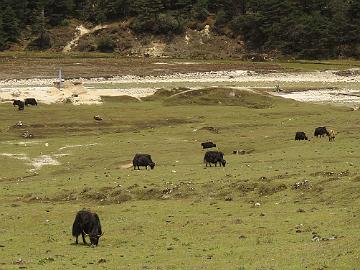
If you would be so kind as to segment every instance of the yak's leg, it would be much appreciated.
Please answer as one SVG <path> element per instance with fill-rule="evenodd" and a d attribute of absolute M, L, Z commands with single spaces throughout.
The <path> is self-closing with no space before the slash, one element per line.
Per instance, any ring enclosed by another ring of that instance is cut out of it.
<path fill-rule="evenodd" d="M 85 239 L 85 235 L 83 231 L 82 233 L 82 237 L 84 245 L 85 244 L 87 244 L 86 240 Z"/>

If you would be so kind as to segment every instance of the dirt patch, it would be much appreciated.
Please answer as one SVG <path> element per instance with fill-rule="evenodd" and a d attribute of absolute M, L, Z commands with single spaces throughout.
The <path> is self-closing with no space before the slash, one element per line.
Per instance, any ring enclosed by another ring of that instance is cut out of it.
<path fill-rule="evenodd" d="M 61 164 L 58 160 L 54 158 L 56 156 L 46 155 L 42 155 L 37 157 L 31 158 L 27 155 L 23 153 L 19 154 L 4 153 L 0 153 L 0 156 L 26 161 L 26 164 L 31 165 L 29 166 L 34 167 L 29 171 L 34 171 L 39 170 L 44 166 L 50 166 L 48 165 L 56 166 Z"/>
<path fill-rule="evenodd" d="M 133 162 L 121 165 L 120 166 L 121 169 L 128 169 L 133 167 L 133 163 L 131 163 Z"/>
<path fill-rule="evenodd" d="M 48 155 L 41 155 L 41 156 L 31 159 L 31 166 L 35 167 L 34 168 L 34 170 L 38 170 L 45 166 L 51 165 L 56 166 L 61 164 L 59 161 Z"/>
<path fill-rule="evenodd" d="M 280 97 L 292 99 L 298 101 L 304 102 L 325 103 L 332 103 L 347 104 L 360 103 L 360 98 L 359 89 L 343 89 L 339 90 L 335 89 L 324 89 L 320 90 L 316 90 L 300 91 L 285 93 L 277 93 L 273 92 L 272 94 L 275 96 L 280 96 Z"/>
<path fill-rule="evenodd" d="M 2 144 L 17 145 L 21 146 L 34 145 L 42 144 L 44 143 L 43 141 L 33 140 L 31 141 L 9 141 L 1 142 Z"/>
<path fill-rule="evenodd" d="M 28 156 L 27 155 L 23 153 L 19 154 L 4 153 L 0 153 L 0 156 L 7 157 L 20 160 L 30 160 Z"/>
<path fill-rule="evenodd" d="M 99 144 L 97 143 L 89 143 L 91 144 L 87 144 L 81 145 L 82 144 L 74 145 L 66 145 L 62 147 L 61 147 L 57 150 L 61 151 L 67 149 L 83 147 L 95 146 Z"/>
<path fill-rule="evenodd" d="M 208 131 L 212 133 L 218 134 L 219 133 L 219 129 L 214 127 L 204 127 L 197 129 L 200 131 Z"/>
<path fill-rule="evenodd" d="M 101 104 L 104 99 L 104 101 L 131 102 L 135 101 L 137 102 L 143 97 L 153 94 L 157 89 L 143 88 L 120 89 L 112 88 L 99 89 L 92 86 L 86 86 L 81 82 L 75 80 L 73 81 L 67 81 L 61 84 L 61 87 L 52 84 L 57 81 L 55 79 L 51 81 L 47 80 L 39 82 L 47 85 L 41 86 L 26 86 L 22 85 L 21 88 L 13 88 L 17 83 L 13 83 L 1 89 L 0 94 L 0 102 L 12 102 L 14 98 L 19 99 L 24 99 L 30 96 L 36 99 L 39 103 L 49 104 L 56 103 L 70 103 L 75 105 L 88 104 Z M 19 82 L 20 84 L 24 83 L 25 84 L 29 82 Z"/>

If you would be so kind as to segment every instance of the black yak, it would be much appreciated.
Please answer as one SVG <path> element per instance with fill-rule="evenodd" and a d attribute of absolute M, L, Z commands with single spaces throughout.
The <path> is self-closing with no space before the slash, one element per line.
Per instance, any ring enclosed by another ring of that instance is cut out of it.
<path fill-rule="evenodd" d="M 304 132 L 296 132 L 295 139 L 296 140 L 308 140 L 308 138 Z"/>
<path fill-rule="evenodd" d="M 38 104 L 35 98 L 25 98 L 25 101 L 24 102 L 26 106 L 30 105 L 35 106 L 39 105 Z"/>
<path fill-rule="evenodd" d="M 201 143 L 201 145 L 203 148 L 204 149 L 216 147 L 216 143 L 215 145 L 214 143 L 210 141 L 208 142 Z"/>
<path fill-rule="evenodd" d="M 327 127 L 317 127 L 314 132 L 314 136 L 317 137 L 322 137 L 326 135 L 327 135 L 328 137 L 329 133 L 326 128 Z"/>
<path fill-rule="evenodd" d="M 135 171 L 136 167 L 138 168 L 136 169 L 140 169 L 140 166 L 144 166 L 147 170 L 147 166 L 148 166 L 152 169 L 154 169 L 155 165 L 151 158 L 151 155 L 147 154 L 135 154 L 134 158 L 133 159 L 133 165 Z"/>
<path fill-rule="evenodd" d="M 20 100 L 13 100 L 13 106 L 18 106 L 18 110 L 24 110 L 24 102 Z"/>
<path fill-rule="evenodd" d="M 100 221 L 98 215 L 89 211 L 84 210 L 80 210 L 76 215 L 73 225 L 72 230 L 72 235 L 77 238 L 76 239 L 76 244 L 78 244 L 78 238 L 80 234 L 82 235 L 83 243 L 86 244 L 85 236 L 89 236 L 91 244 L 91 247 L 94 247 L 98 245 L 99 241 L 99 239 L 103 234 L 101 227 Z"/>
<path fill-rule="evenodd" d="M 206 168 L 208 165 L 209 164 L 211 168 L 211 164 L 215 164 L 215 168 L 217 165 L 218 162 L 221 168 L 221 165 L 225 167 L 226 162 L 227 161 L 223 159 L 224 154 L 222 152 L 216 151 L 209 151 L 205 153 L 204 157 L 204 161 L 206 164 Z"/>

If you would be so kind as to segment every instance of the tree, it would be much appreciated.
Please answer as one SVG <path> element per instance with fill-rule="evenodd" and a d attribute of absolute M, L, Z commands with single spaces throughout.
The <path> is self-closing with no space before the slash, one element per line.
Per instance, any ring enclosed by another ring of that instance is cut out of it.
<path fill-rule="evenodd" d="M 2 27 L 5 34 L 5 42 L 16 42 L 18 38 L 20 33 L 18 20 L 14 11 L 10 6 L 7 6 L 3 13 L 2 20 Z"/>
<path fill-rule="evenodd" d="M 164 8 L 162 0 L 155 0 L 151 1 L 143 0 L 137 0 L 133 2 L 132 9 L 137 15 L 137 17 L 134 21 L 132 25 L 132 29 L 137 32 L 146 32 L 157 33 L 159 29 L 159 15 Z"/>
<path fill-rule="evenodd" d="M 14 1 L 11 1 L 11 6 L 15 13 L 18 20 L 19 24 L 20 25 L 24 26 L 26 22 L 26 19 L 28 15 L 29 10 L 28 9 L 28 0 L 18 0 Z"/>
<path fill-rule="evenodd" d="M 346 16 L 345 14 L 347 25 L 347 30 L 346 34 L 347 42 L 346 42 L 349 48 L 349 50 L 348 55 L 356 57 L 360 57 L 360 0 L 350 0 L 349 3 L 347 10 L 345 12 Z"/>
<path fill-rule="evenodd" d="M 0 51 L 5 49 L 6 47 L 5 32 L 3 28 L 3 23 L 2 18 L 3 16 L 1 12 L 0 14 Z"/>
<path fill-rule="evenodd" d="M 54 26 L 59 24 L 62 23 L 65 18 L 70 17 L 74 10 L 74 4 L 73 0 L 49 0 L 48 3 L 45 8 L 45 14 L 50 17 L 49 18 L 49 23 Z"/>
<path fill-rule="evenodd" d="M 264 23 L 264 17 L 258 12 L 256 13 L 248 13 L 244 15 L 236 16 L 230 23 L 230 27 L 234 33 L 238 35 L 241 34 L 248 48 L 254 50 L 260 49 L 266 41 L 267 37 L 263 30 L 262 26 Z"/>
<path fill-rule="evenodd" d="M 209 13 L 208 8 L 208 0 L 197 0 L 195 4 L 192 9 L 193 15 L 196 19 L 203 21 L 204 20 L 208 17 Z"/>
<path fill-rule="evenodd" d="M 130 9 L 130 1 L 128 0 L 108 0 L 105 5 L 105 12 L 107 19 L 113 19 L 126 18 L 128 15 L 129 17 Z"/>

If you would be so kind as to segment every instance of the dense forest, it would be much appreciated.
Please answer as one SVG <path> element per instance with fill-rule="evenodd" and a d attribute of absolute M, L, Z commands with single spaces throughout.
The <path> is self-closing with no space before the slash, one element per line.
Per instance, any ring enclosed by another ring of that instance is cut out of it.
<path fill-rule="evenodd" d="M 360 0 L 15 0 L 0 0 L 0 49 L 5 50 L 12 44 L 17 42 L 25 30 L 35 36 L 38 47 L 46 49 L 49 44 L 48 30 L 54 27 L 68 24 L 70 20 L 75 19 L 96 24 L 121 20 L 129 20 L 131 30 L 137 34 L 165 35 L 170 36 L 182 34 L 187 27 L 191 27 L 212 17 L 214 22 L 212 30 L 217 34 L 235 37 L 241 37 L 249 51 L 260 52 L 278 52 L 283 55 L 294 55 L 305 58 L 360 57 Z"/>

